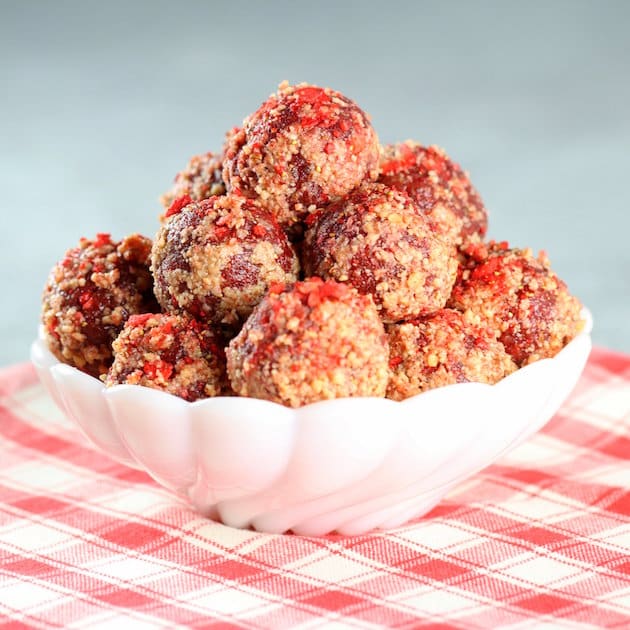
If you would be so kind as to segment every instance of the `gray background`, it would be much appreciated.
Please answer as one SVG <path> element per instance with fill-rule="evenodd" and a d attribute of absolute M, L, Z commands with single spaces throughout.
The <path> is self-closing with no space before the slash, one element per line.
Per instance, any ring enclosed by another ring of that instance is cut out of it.
<path fill-rule="evenodd" d="M 221 148 L 224 133 L 260 104 L 282 79 L 329 85 L 355 99 L 371 116 L 383 143 L 409 138 L 441 145 L 470 172 L 491 213 L 490 236 L 548 252 L 555 270 L 595 314 L 594 342 L 630 352 L 630 252 L 627 246 L 630 146 L 630 2 L 186 2 L 0 2 L 0 243 L 2 296 L 0 365 L 25 359 L 38 322 L 40 293 L 49 269 L 81 236 L 107 230 L 116 238 L 135 230 L 153 236 L 157 228 L 158 198 L 192 154 Z"/>

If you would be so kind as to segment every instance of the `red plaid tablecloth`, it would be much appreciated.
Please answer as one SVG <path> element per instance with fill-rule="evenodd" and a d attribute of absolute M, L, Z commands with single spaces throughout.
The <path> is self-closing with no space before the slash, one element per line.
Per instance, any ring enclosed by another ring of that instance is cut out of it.
<path fill-rule="evenodd" d="M 204 519 L 176 501 L 142 473 L 125 468 L 93 450 L 51 404 L 27 364 L 0 370 L 0 628 L 201 628 L 366 627 L 432 628 L 630 628 L 630 357 L 595 348 L 576 392 L 540 433 L 494 465 L 462 484 L 426 517 L 396 530 L 355 537 L 304 538 L 235 530 Z"/>

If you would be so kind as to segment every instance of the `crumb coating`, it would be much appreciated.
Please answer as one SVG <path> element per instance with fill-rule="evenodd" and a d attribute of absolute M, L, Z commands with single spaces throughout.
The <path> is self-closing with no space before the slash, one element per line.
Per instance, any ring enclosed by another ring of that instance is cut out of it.
<path fill-rule="evenodd" d="M 552 357 L 580 332 L 583 326 L 580 302 L 570 294 L 566 285 L 551 269 L 548 258 L 542 253 L 536 258 L 531 249 L 509 248 L 506 242 L 498 243 L 493 242 L 470 248 L 464 261 L 460 266 L 459 276 L 449 300 L 449 306 L 462 311 L 470 311 L 482 325 L 490 326 L 519 367 L 541 359 Z"/>
<path fill-rule="evenodd" d="M 210 152 L 191 157 L 185 168 L 176 175 L 172 188 L 161 196 L 160 201 L 167 211 L 176 199 L 188 194 L 192 201 L 200 201 L 215 195 L 221 195 L 225 193 L 225 185 L 222 178 L 222 156 Z"/>
<path fill-rule="evenodd" d="M 366 114 L 351 100 L 336 91 L 303 83 L 295 86 L 284 84 L 255 112 L 245 119 L 242 128 L 229 135 L 226 142 L 223 177 L 229 190 L 237 190 L 246 196 L 256 199 L 276 217 L 280 224 L 287 228 L 303 219 L 309 211 L 344 196 L 367 178 L 376 179 L 378 174 L 379 154 L 378 138 Z"/>
<path fill-rule="evenodd" d="M 119 242 L 113 242 L 109 234 L 99 234 L 92 240 L 83 237 L 76 248 L 68 250 L 65 256 L 51 271 L 43 293 L 41 318 L 48 347 L 59 360 L 98 378 L 107 371 L 112 361 L 111 345 L 130 315 L 158 309 L 152 290 L 152 280 L 149 269 L 149 256 L 151 248 L 151 240 L 137 234 L 130 235 Z"/>
<path fill-rule="evenodd" d="M 371 294 L 384 322 L 395 322 L 429 314 L 444 307 L 456 277 L 457 261 L 454 248 L 436 232 L 434 225 L 419 211 L 415 203 L 404 193 L 381 184 L 369 182 L 363 185 L 345 198 L 310 216 L 308 228 L 302 248 L 305 273 L 350 283 L 362 294 Z"/>
<path fill-rule="evenodd" d="M 384 396 L 388 377 L 388 346 L 385 331 L 370 296 L 363 296 L 350 286 L 317 278 L 310 278 L 290 285 L 275 285 L 254 311 L 239 334 L 231 341 L 226 351 L 228 373 L 232 387 L 238 395 L 264 399 L 295 407 L 326 399 L 359 396 Z"/>
<path fill-rule="evenodd" d="M 152 271 L 154 275 L 156 297 L 165 312 L 187 312 L 197 319 L 235 329 L 244 321 L 264 295 L 271 283 L 295 281 L 299 270 L 297 257 L 285 234 L 270 214 L 261 209 L 255 202 L 238 195 L 226 194 L 179 207 L 169 215 L 156 236 L 152 252 Z"/>
<path fill-rule="evenodd" d="M 493 332 L 473 322 L 464 314 L 452 309 L 443 309 L 429 317 L 403 323 L 388 325 L 387 330 L 390 347 L 390 377 L 387 389 L 387 397 L 396 400 L 401 400 L 431 389 L 457 383 L 474 382 L 493 384 L 515 371 L 517 367 L 502 345 L 495 337 Z"/>
<path fill-rule="evenodd" d="M 459 166 L 448 157 L 444 150 L 436 146 L 425 147 L 413 141 L 407 141 L 382 148 L 379 182 L 407 193 L 436 224 L 441 233 L 460 247 L 481 240 L 487 231 L 487 212 L 481 198 L 472 185 L 468 176 Z"/>
<path fill-rule="evenodd" d="M 105 384 L 109 387 L 119 384 L 141 385 L 166 392 L 190 401 L 220 395 L 229 392 L 225 367 L 225 355 L 218 336 L 206 326 L 188 316 L 163 314 L 143 314 L 130 317 L 119 335 L 113 343 L 114 361 L 105 378 Z"/>

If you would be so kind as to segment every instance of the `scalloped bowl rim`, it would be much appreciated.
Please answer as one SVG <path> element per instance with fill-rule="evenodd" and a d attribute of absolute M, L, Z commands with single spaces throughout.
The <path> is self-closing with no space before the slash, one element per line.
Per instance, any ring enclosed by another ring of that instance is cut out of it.
<path fill-rule="evenodd" d="M 31 357 L 43 384 L 56 403 L 98 449 L 125 465 L 144 470 L 163 486 L 191 502 L 198 511 L 235 527 L 249 527 L 276 534 L 287 530 L 316 536 L 332 531 L 356 535 L 377 527 L 393 527 L 430 510 L 452 486 L 487 466 L 537 431 L 551 418 L 574 387 L 587 360 L 591 345 L 592 314 L 586 309 L 582 310 L 583 330 L 554 357 L 527 365 L 495 384 L 461 383 L 433 389 L 400 401 L 373 397 L 340 398 L 292 408 L 271 401 L 241 397 L 218 397 L 189 402 L 165 392 L 138 385 L 118 385 L 108 388 L 99 380 L 57 360 L 48 349 L 42 331 L 31 347 Z"/>

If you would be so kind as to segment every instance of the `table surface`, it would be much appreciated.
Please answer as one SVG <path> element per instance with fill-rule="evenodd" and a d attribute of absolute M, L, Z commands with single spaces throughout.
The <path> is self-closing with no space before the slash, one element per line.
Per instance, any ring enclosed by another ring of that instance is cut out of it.
<path fill-rule="evenodd" d="M 630 356 L 595 348 L 575 391 L 544 429 L 481 472 L 458 484 L 431 513 L 402 527 L 356 536 L 311 537 L 267 534 L 229 528 L 198 515 L 163 490 L 144 473 L 118 464 L 91 448 L 72 423 L 63 418 L 36 381 L 32 367 L 23 364 L 0 370 L 0 618 L 13 627 L 54 628 L 214 628 L 239 627 L 261 630 L 287 628 L 466 628 L 564 628 L 568 629 L 627 628 L 630 617 L 630 438 Z"/>
<path fill-rule="evenodd" d="M 0 82 L 3 87 L 0 122 L 0 209 L 4 225 L 0 233 L 0 281 L 6 292 L 0 316 L 0 365 L 24 359 L 38 323 L 40 293 L 50 268 L 81 236 L 110 231 L 116 238 L 135 230 L 153 236 L 157 228 L 158 198 L 192 154 L 221 148 L 224 133 L 260 104 L 282 79 L 329 85 L 349 95 L 370 113 L 383 143 L 409 138 L 441 145 L 470 172 L 490 211 L 490 236 L 548 252 L 555 269 L 595 315 L 594 342 L 630 352 L 630 248 L 626 247 L 630 221 L 625 184 L 630 167 L 630 83 L 627 79 L 630 65 L 630 2 L 557 1 L 552 3 L 455 2 L 433 3 L 352 1 L 322 6 L 318 3 L 173 2 L 39 2 L 2 4 L 0 24 Z"/>

